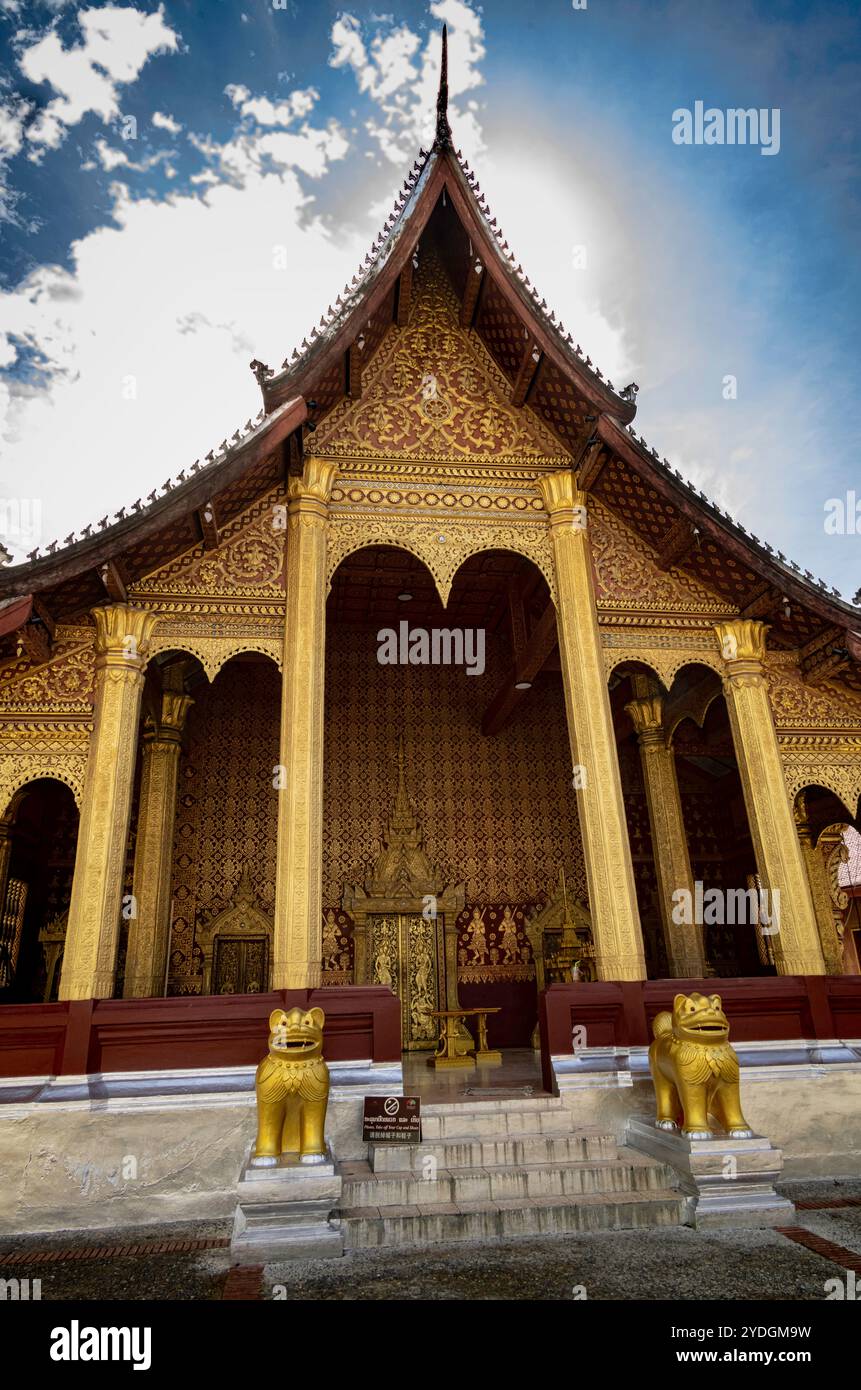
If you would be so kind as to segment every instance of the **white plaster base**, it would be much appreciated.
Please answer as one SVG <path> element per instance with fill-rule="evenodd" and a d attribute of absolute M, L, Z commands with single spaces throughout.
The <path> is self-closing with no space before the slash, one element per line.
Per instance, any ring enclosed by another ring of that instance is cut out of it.
<path fill-rule="evenodd" d="M 49 1078 L 0 1080 L 0 1236 L 69 1230 L 93 1230 L 231 1218 L 236 1209 L 236 1182 L 256 1129 L 255 1067 Z M 325 1138 L 340 1162 L 366 1158 L 368 1146 L 362 1142 L 363 1095 L 400 1095 L 403 1089 L 400 1063 L 332 1063 Z"/>
<path fill-rule="evenodd" d="M 794 1203 L 776 1194 L 773 1183 L 780 1178 L 783 1164 L 781 1155 L 763 1135 L 740 1139 L 718 1134 L 707 1140 L 693 1138 L 680 1132 L 661 1130 L 655 1122 L 632 1119 L 627 1124 L 626 1141 L 628 1145 L 673 1167 L 679 1175 L 681 1191 L 687 1196 L 684 1224 L 700 1229 L 785 1226 L 797 1223 Z"/>
<path fill-rule="evenodd" d="M 260 1168 L 250 1166 L 250 1154 L 243 1167 L 237 1189 L 238 1200 L 231 1243 L 231 1256 L 238 1264 L 253 1265 L 307 1258 L 341 1257 L 344 1245 L 339 1219 L 331 1219 L 341 1200 L 342 1184 L 329 1151 L 325 1162 L 307 1166 L 296 1160 L 281 1160 L 276 1166 Z"/>
<path fill-rule="evenodd" d="M 793 1040 L 735 1044 L 741 1065 L 741 1101 L 746 1118 L 756 1133 L 768 1135 L 774 1146 L 783 1152 L 783 1179 L 861 1176 L 861 1040 L 808 1041 Z M 655 1097 L 648 1065 L 648 1050 L 645 1046 L 628 1048 L 596 1047 L 553 1058 L 555 1082 L 576 1127 L 599 1124 L 623 1142 L 628 1119 L 633 1116 L 647 1121 L 655 1117 Z"/>

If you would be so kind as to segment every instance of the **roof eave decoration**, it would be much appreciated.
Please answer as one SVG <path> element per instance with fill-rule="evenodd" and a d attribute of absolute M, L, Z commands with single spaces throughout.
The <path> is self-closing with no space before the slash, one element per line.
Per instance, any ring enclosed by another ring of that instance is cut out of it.
<path fill-rule="evenodd" d="M 0 576 L 0 592 L 8 598 L 40 591 L 54 583 L 93 569 L 124 552 L 132 540 L 136 542 L 156 532 L 179 516 L 184 516 L 203 506 L 256 462 L 279 445 L 307 419 L 307 406 L 300 395 L 287 400 L 272 414 L 258 416 L 257 421 L 247 421 L 244 431 L 235 431 L 231 441 L 224 440 L 217 451 L 211 451 L 202 462 L 198 459 L 190 467 L 190 477 L 183 469 L 175 480 L 168 480 L 162 487 L 160 497 L 154 490 L 147 499 L 148 506 L 139 498 L 129 509 L 121 507 L 112 526 L 103 517 L 96 530 L 88 525 L 79 539 L 69 536 L 61 548 L 56 542 L 48 547 L 48 554 L 40 556 L 34 551 L 27 562 L 5 569 Z"/>
<path fill-rule="evenodd" d="M 439 87 L 436 106 L 436 127 L 435 146 L 442 148 L 451 147 L 452 134 L 447 115 L 448 101 L 447 27 L 444 23 L 442 31 L 441 63 Z"/>

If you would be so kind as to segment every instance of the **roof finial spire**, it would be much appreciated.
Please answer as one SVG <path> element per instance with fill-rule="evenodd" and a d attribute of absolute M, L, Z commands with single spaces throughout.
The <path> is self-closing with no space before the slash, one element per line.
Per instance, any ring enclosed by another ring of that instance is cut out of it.
<path fill-rule="evenodd" d="M 436 132 L 435 143 L 440 146 L 451 145 L 452 134 L 447 115 L 448 97 L 447 27 L 444 23 L 442 31 L 442 45 L 440 79 L 436 110 Z"/>

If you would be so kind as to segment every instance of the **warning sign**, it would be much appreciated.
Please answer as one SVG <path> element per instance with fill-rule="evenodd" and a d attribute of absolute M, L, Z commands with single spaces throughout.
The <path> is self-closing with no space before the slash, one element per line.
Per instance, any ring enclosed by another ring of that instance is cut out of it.
<path fill-rule="evenodd" d="M 420 1101 L 418 1097 L 393 1096 L 389 1097 L 364 1097 L 363 1140 L 369 1142 L 419 1143 L 421 1139 Z"/>

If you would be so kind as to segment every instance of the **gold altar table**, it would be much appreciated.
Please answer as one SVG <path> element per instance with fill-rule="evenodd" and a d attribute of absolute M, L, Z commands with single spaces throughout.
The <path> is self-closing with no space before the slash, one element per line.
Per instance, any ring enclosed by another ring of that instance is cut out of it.
<path fill-rule="evenodd" d="M 441 1032 L 437 1051 L 430 1063 L 437 1069 L 452 1068 L 473 1068 L 476 1063 L 483 1065 L 502 1065 L 501 1051 L 489 1049 L 487 1035 L 487 1016 L 501 1011 L 500 1006 L 483 1008 L 479 1007 L 430 1011 L 430 1016 L 441 1020 Z M 468 1016 L 477 1018 L 478 1048 L 474 1047 L 471 1039 L 465 1029 L 464 1021 Z M 460 1031 L 459 1025 L 464 1025 L 464 1033 Z"/>

